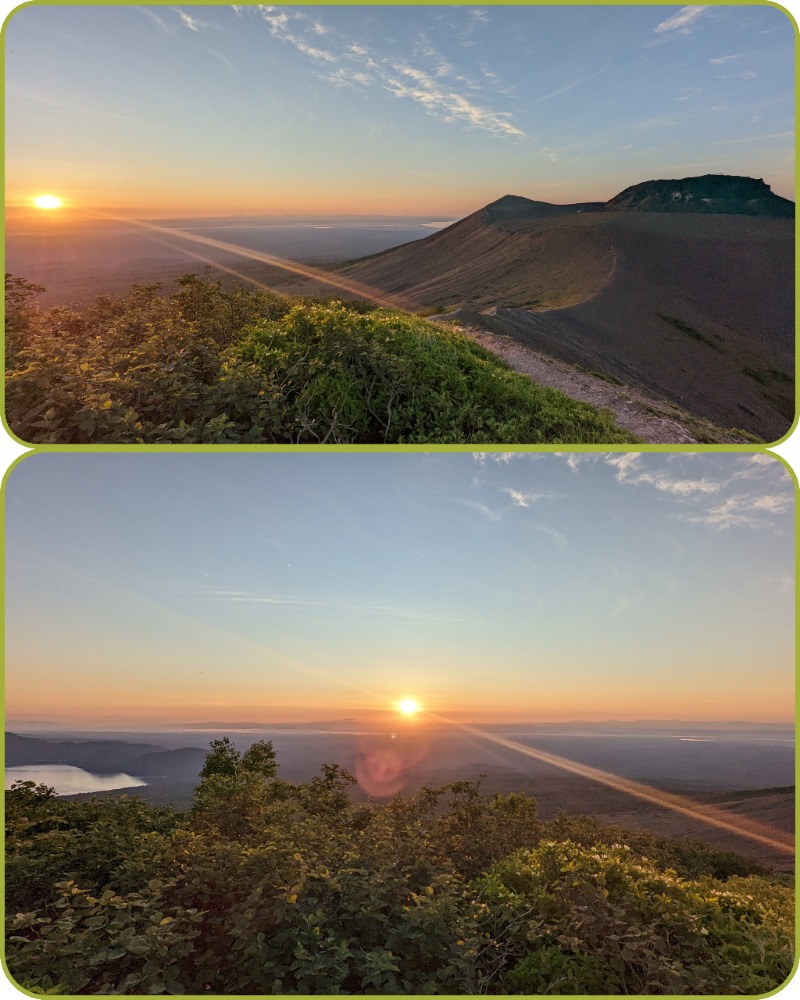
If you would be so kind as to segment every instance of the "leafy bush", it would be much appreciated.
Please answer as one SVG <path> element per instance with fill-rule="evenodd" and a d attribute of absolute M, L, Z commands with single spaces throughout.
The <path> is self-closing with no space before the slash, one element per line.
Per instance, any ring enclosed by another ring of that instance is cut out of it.
<path fill-rule="evenodd" d="M 46 990 L 55 986 L 68 993 L 181 993 L 181 960 L 191 953 L 201 917 L 197 912 L 163 905 L 162 881 L 153 878 L 141 892 L 121 896 L 109 889 L 95 897 L 70 880 L 55 885 L 60 892 L 53 916 L 40 916 L 35 913 L 18 913 L 10 922 L 9 945 L 14 946 L 14 965 L 21 978 Z"/>
<path fill-rule="evenodd" d="M 616 981 L 612 971 L 595 957 L 585 953 L 568 953 L 556 946 L 545 946 L 529 954 L 511 970 L 503 976 L 502 983 L 504 993 L 530 995 L 566 995 L 583 994 L 594 995 L 620 992 L 621 982 Z"/>
<path fill-rule="evenodd" d="M 532 382 L 465 337 L 403 313 L 375 309 L 365 304 L 290 300 L 238 285 L 227 288 L 205 276 L 185 275 L 173 297 L 162 297 L 159 285 L 134 285 L 125 299 L 102 295 L 80 313 L 69 306 L 40 311 L 33 300 L 41 288 L 7 275 L 7 419 L 13 432 L 33 443 L 342 443 L 629 442 L 635 439 L 616 426 L 611 416 Z"/>
<path fill-rule="evenodd" d="M 791 973 L 793 902 L 789 890 L 756 877 L 732 878 L 725 882 L 706 877 L 695 880 L 681 879 L 673 871 L 661 871 L 649 859 L 620 844 L 592 850 L 568 841 L 547 841 L 530 851 L 519 851 L 498 863 L 482 883 L 481 894 L 486 903 L 499 907 L 501 936 L 525 955 L 510 982 L 528 984 L 541 974 L 566 975 L 576 988 L 582 975 L 596 983 L 601 972 L 608 988 L 592 992 L 676 994 L 762 993 L 782 982 Z M 540 951 L 549 949 L 546 960 L 530 958 L 531 943 Z"/>
<path fill-rule="evenodd" d="M 19 782 L 7 794 L 7 966 L 27 991 L 44 993 L 299 994 L 603 994 L 764 993 L 779 986 L 792 969 L 792 891 L 767 875 L 684 876 L 667 866 L 669 841 L 614 830 L 581 818 L 570 820 L 576 839 L 552 837 L 554 825 L 537 819 L 534 800 L 521 795 L 482 796 L 477 784 L 458 781 L 443 789 L 424 789 L 415 797 L 356 805 L 349 793 L 354 779 L 337 765 L 325 765 L 319 777 L 296 785 L 278 778 L 272 745 L 259 742 L 242 755 L 227 739 L 213 742 L 191 812 L 150 808 L 136 799 L 64 801 L 42 786 Z"/>

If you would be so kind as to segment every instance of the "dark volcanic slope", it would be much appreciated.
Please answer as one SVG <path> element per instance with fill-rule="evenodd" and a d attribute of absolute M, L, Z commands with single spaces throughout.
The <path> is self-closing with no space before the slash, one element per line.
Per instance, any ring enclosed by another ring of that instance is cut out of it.
<path fill-rule="evenodd" d="M 606 211 L 628 211 L 751 215 L 793 218 L 795 210 L 794 203 L 773 193 L 763 179 L 711 174 L 673 180 L 651 180 L 631 186 L 610 200 L 605 207 Z"/>
<path fill-rule="evenodd" d="M 543 313 L 502 309 L 480 320 L 488 329 L 517 337 L 522 343 L 593 370 L 606 372 L 722 425 L 742 428 L 771 441 L 787 432 L 794 414 L 794 225 L 788 220 L 715 215 L 705 216 L 614 213 L 609 231 L 618 262 L 611 280 L 596 296 L 574 307 Z"/>
<path fill-rule="evenodd" d="M 343 273 L 380 289 L 403 294 L 423 308 L 464 309 L 470 321 L 560 358 L 611 375 L 722 425 L 741 428 L 772 441 L 787 432 L 794 414 L 794 224 L 791 218 L 711 212 L 592 211 L 590 206 L 562 206 L 554 213 L 529 200 L 507 197 L 430 237 L 351 264 Z"/>
<path fill-rule="evenodd" d="M 555 206 L 507 196 L 431 236 L 361 260 L 341 269 L 339 273 L 380 289 L 404 294 L 420 307 L 453 308 L 465 302 L 482 306 L 501 304 L 533 308 L 551 308 L 575 304 L 597 293 L 613 268 L 613 248 L 603 227 L 572 225 L 590 217 L 581 206 Z"/>

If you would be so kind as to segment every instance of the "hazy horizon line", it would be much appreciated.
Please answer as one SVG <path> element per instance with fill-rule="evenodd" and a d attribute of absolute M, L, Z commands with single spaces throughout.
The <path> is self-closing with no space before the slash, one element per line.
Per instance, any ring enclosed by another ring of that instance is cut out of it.
<path fill-rule="evenodd" d="M 150 727 L 163 727 L 173 726 L 179 729 L 256 729 L 340 725 L 346 723 L 361 723 L 372 720 L 393 721 L 412 726 L 455 725 L 475 721 L 475 717 L 462 713 L 436 712 L 436 718 L 419 718 L 412 720 L 398 717 L 397 712 L 391 709 L 355 710 L 356 714 L 330 719 L 246 721 L 209 720 L 191 721 L 120 720 L 116 722 L 107 720 L 69 722 L 65 721 L 20 718 L 12 716 L 6 718 L 6 732 L 11 725 L 46 726 L 65 728 L 109 728 L 115 730 L 120 726 L 138 724 Z M 494 717 L 480 720 L 482 725 L 526 725 L 535 726 L 602 725 L 636 726 L 651 725 L 793 727 L 795 719 L 778 720 L 686 718 L 639 718 L 623 719 L 611 717 L 598 719 L 584 718 L 554 719 L 506 719 Z"/>
<path fill-rule="evenodd" d="M 183 219 L 306 218 L 349 219 L 384 218 L 409 219 L 427 218 L 436 215 L 457 217 L 456 221 L 497 201 L 510 196 L 557 206 L 577 204 L 605 204 L 624 191 L 639 184 L 677 181 L 709 176 L 758 179 L 764 180 L 770 192 L 777 197 L 796 203 L 796 193 L 791 197 L 779 195 L 765 177 L 755 178 L 748 175 L 712 171 L 701 174 L 689 174 L 678 177 L 653 177 L 621 187 L 611 198 L 581 196 L 578 200 L 573 197 L 566 201 L 551 201 L 507 191 L 469 209 L 419 211 L 398 213 L 390 210 L 368 213 L 318 210 L 258 211 L 251 213 L 240 211 L 200 214 L 178 209 L 169 214 L 157 214 L 170 210 L 146 206 L 137 210 L 120 206 L 84 208 L 65 199 L 59 208 L 43 210 L 25 202 L 7 202 L 5 208 L 6 218 L 78 219 L 89 221 L 104 213 L 116 216 L 118 221 L 136 220 L 149 221 L 165 221 Z"/>

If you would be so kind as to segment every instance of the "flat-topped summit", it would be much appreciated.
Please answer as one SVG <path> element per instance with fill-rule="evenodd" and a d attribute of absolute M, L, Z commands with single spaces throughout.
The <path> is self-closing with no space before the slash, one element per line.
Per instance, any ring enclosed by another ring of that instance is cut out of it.
<path fill-rule="evenodd" d="M 795 209 L 794 202 L 774 194 L 764 180 L 741 176 L 718 174 L 710 174 L 701 176 L 676 179 L 650 180 L 630 186 L 606 203 L 604 211 L 626 211 L 749 215 L 780 217 L 793 217 Z"/>

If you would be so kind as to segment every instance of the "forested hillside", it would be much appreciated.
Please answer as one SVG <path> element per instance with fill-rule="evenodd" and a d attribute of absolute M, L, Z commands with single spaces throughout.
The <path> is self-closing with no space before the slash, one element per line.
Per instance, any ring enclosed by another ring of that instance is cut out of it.
<path fill-rule="evenodd" d="M 57 993 L 200 994 L 762 994 L 779 986 L 792 971 L 793 897 L 785 876 L 771 876 L 744 859 L 697 844 L 626 831 L 580 818 L 538 819 L 534 800 L 519 794 L 482 796 L 478 784 L 461 781 L 411 797 L 354 806 L 348 792 L 354 780 L 337 765 L 324 765 L 321 777 L 297 785 L 280 780 L 271 743 L 255 743 L 243 756 L 224 738 L 212 743 L 192 810 L 183 814 L 130 799 L 64 802 L 43 787 L 21 782 L 7 794 L 7 964 L 16 980 L 29 991 Z"/>
<path fill-rule="evenodd" d="M 608 415 L 520 375 L 465 336 L 404 313 L 376 308 L 360 301 L 348 303 L 281 297 L 241 285 L 227 287 L 206 277 L 185 275 L 175 296 L 163 297 L 158 286 L 133 286 L 127 297 L 101 296 L 81 311 L 65 306 L 40 311 L 35 300 L 40 289 L 22 279 L 6 276 L 6 407 L 9 426 L 23 440 L 35 443 L 260 443 L 295 444 L 400 443 L 606 443 L 635 441 Z"/>

